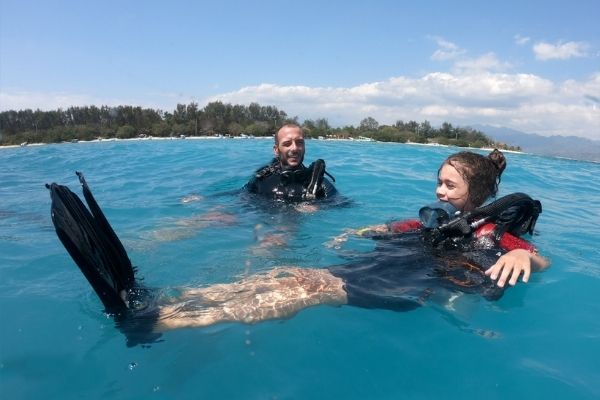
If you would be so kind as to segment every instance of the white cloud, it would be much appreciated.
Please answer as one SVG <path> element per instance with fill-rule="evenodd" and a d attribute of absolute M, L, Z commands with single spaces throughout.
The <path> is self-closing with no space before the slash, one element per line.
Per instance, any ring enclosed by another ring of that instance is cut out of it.
<path fill-rule="evenodd" d="M 515 42 L 516 44 L 520 45 L 524 45 L 528 43 L 531 39 L 529 37 L 525 37 L 518 34 L 514 36 Z"/>
<path fill-rule="evenodd" d="M 600 73 L 582 81 L 570 80 L 559 84 L 532 74 L 514 74 L 468 71 L 463 73 L 430 73 L 418 78 L 396 77 L 383 81 L 366 83 L 352 87 L 327 87 L 283 86 L 268 84 L 247 87 L 207 99 L 205 101 L 220 101 L 238 104 L 248 104 L 252 102 L 273 105 L 300 119 L 327 117 L 332 125 L 358 124 L 363 117 L 372 116 L 382 124 L 392 124 L 398 119 L 419 121 L 428 120 L 436 126 L 446 121 L 458 125 L 483 124 L 498 125 L 544 135 L 572 135 L 600 139 L 600 111 L 595 103 L 588 100 L 591 94 L 600 93 Z"/>
<path fill-rule="evenodd" d="M 434 37 L 431 39 L 435 40 L 439 48 L 435 51 L 431 57 L 432 60 L 439 61 L 443 61 L 455 59 L 465 53 L 465 50 L 462 49 L 457 45 L 440 37 Z"/>
<path fill-rule="evenodd" d="M 564 43 L 560 42 L 554 44 L 543 42 L 536 43 L 533 47 L 533 50 L 536 58 L 543 61 L 553 59 L 559 59 L 563 60 L 575 57 L 586 57 L 589 46 L 586 42 L 574 42 L 572 41 Z"/>
<path fill-rule="evenodd" d="M 501 71 L 506 70 L 512 68 L 511 64 L 504 62 L 500 61 L 494 53 L 490 52 L 479 57 L 470 59 L 463 59 L 457 60 L 454 64 L 454 68 L 459 70 L 484 71 Z"/>

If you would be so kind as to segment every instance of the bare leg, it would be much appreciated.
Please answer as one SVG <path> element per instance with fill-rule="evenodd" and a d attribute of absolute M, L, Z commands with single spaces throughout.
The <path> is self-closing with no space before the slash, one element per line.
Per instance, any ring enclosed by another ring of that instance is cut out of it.
<path fill-rule="evenodd" d="M 213 285 L 205 288 L 186 289 L 178 299 L 177 303 L 161 306 L 159 319 L 156 330 L 161 331 L 185 327 L 200 327 L 228 321 L 251 323 L 272 319 L 286 318 L 305 308 L 318 304 L 341 305 L 347 303 L 347 296 L 341 279 L 334 276 L 325 269 L 311 269 L 292 267 L 280 267 L 263 274 L 258 274 L 234 283 Z"/>

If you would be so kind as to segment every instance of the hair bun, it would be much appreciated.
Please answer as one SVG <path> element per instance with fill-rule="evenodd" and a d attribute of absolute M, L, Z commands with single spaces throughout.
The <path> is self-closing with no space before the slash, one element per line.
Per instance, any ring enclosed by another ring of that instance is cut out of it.
<path fill-rule="evenodd" d="M 503 153 L 497 149 L 495 149 L 487 155 L 488 158 L 497 169 L 498 171 L 498 175 L 500 176 L 506 167 L 507 163 Z"/>

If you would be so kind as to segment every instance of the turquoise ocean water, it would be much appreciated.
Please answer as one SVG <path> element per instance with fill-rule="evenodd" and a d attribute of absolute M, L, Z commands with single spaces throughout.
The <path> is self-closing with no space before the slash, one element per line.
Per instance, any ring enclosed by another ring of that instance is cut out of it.
<path fill-rule="evenodd" d="M 49 214 L 50 198 L 43 184 L 56 181 L 81 194 L 74 170 L 83 171 L 96 197 L 149 286 L 167 288 L 226 282 L 279 265 L 322 267 L 343 261 L 340 252 L 324 244 L 347 228 L 382 222 L 392 218 L 414 217 L 420 206 L 433 200 L 437 167 L 454 148 L 359 142 L 308 141 L 307 162 L 324 157 L 341 193 L 353 201 L 350 207 L 327 208 L 312 214 L 265 212 L 249 205 L 235 191 L 246 182 L 252 171 L 269 160 L 271 141 L 223 139 L 81 143 L 0 149 L 0 395 L 12 399 L 200 399 L 407 399 L 434 398 L 489 399 L 528 398 L 591 399 L 600 397 L 600 227 L 600 164 L 520 154 L 506 154 L 509 163 L 503 177 L 500 195 L 522 190 L 541 200 L 544 208 L 532 241 L 552 260 L 552 268 L 507 291 L 502 299 L 491 304 L 475 295 L 461 296 L 451 309 L 435 303 L 406 313 L 346 307 L 314 306 L 285 321 L 270 321 L 254 325 L 223 324 L 207 328 L 166 332 L 159 343 L 130 348 L 54 234 Z M 260 248 L 255 237 L 271 232 L 286 233 L 287 246 Z M 350 240 L 345 250 L 368 251 L 374 244 L 367 240 Z M 226 215 L 228 224 L 214 224 Z"/>

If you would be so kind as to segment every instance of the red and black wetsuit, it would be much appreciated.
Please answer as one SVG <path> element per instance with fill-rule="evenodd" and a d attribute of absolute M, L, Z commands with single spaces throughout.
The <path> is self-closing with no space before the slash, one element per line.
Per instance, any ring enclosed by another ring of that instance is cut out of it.
<path fill-rule="evenodd" d="M 510 233 L 506 232 L 503 233 L 498 237 L 497 225 L 493 223 L 487 223 L 478 228 L 475 232 L 474 235 L 477 241 L 482 242 L 486 240 L 491 240 L 496 245 L 507 252 L 516 249 L 524 249 L 532 252 L 536 252 L 536 248 L 529 242 Z M 412 219 L 410 220 L 393 221 L 387 224 L 391 233 L 402 233 L 419 230 L 424 227 L 418 219 Z"/>
<path fill-rule="evenodd" d="M 500 255 L 516 248 L 520 248 L 535 252 L 534 246 L 525 240 L 506 232 L 498 236 L 496 226 L 490 223 L 482 226 L 474 232 L 468 250 L 461 249 L 440 251 L 426 244 L 423 226 L 419 220 L 402 220 L 388 223 L 390 233 L 389 240 L 380 240 L 376 249 L 357 262 L 327 268 L 331 273 L 344 281 L 344 288 L 348 297 L 348 304 L 365 308 L 378 308 L 405 311 L 420 307 L 428 297 L 436 293 L 436 297 L 450 298 L 455 290 L 479 294 L 489 300 L 498 300 L 502 295 L 505 288 L 500 288 L 482 271 L 494 264 Z"/>

